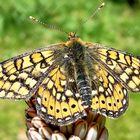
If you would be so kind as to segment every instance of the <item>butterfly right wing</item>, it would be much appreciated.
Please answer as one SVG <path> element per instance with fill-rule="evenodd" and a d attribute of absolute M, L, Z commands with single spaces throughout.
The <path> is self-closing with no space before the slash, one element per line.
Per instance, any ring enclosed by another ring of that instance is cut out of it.
<path fill-rule="evenodd" d="M 45 77 L 44 76 L 47 71 L 51 70 L 54 65 L 55 61 L 59 58 L 59 48 L 60 48 L 64 45 L 62 44 L 57 44 L 51 46 L 33 51 L 29 53 L 26 53 L 0 63 L 0 98 L 9 99 L 22 99 L 31 97 L 37 89 L 38 87 L 42 82 Z"/>

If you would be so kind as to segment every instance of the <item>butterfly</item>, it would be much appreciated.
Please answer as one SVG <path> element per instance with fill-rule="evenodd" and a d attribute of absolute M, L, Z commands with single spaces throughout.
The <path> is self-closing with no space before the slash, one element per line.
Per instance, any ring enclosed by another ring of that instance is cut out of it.
<path fill-rule="evenodd" d="M 73 31 L 68 34 L 68 41 L 66 42 L 52 45 L 27 53 L 23 54 L 0 63 L 0 98 L 5 99 L 14 99 L 19 100 L 23 99 L 28 101 L 34 95 L 36 99 L 36 106 L 37 114 L 41 117 L 47 122 L 52 124 L 61 126 L 70 124 L 83 117 L 86 116 L 86 108 L 92 111 L 103 115 L 107 117 L 113 118 L 117 118 L 125 112 L 128 107 L 128 91 L 136 92 L 140 92 L 140 58 L 112 48 L 106 48 L 105 46 L 95 43 L 86 42 L 81 40 Z"/>

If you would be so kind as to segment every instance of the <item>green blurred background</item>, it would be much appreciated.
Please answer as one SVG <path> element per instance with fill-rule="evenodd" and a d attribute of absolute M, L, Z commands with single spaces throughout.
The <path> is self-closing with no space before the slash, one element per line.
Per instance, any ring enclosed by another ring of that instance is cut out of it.
<path fill-rule="evenodd" d="M 23 0 L 1 0 L 0 3 L 0 62 L 11 57 L 40 47 L 48 44 L 57 43 L 63 41 L 67 39 L 66 35 L 57 31 L 50 30 L 46 29 L 39 25 L 33 23 L 27 18 L 31 15 L 36 17 L 47 23 L 62 27 L 66 32 L 73 31 L 80 25 L 81 21 L 85 19 L 93 13 L 100 3 L 100 1 L 96 0 L 55 0 L 29 0 L 31 1 Z M 97 42 L 107 45 L 114 48 L 123 50 L 138 56 L 140 56 L 140 0 L 105 0 L 106 4 L 104 8 L 92 19 L 83 25 L 81 27 L 78 33 L 81 38 L 86 41 Z M 130 99 L 129 108 L 126 113 L 126 114 L 119 118 L 114 120 L 110 119 L 107 119 L 107 127 L 109 131 L 109 140 L 140 140 L 140 94 L 136 93 L 129 93 Z M 0 140 L 26 140 L 25 132 L 26 128 L 24 120 L 24 111 L 27 106 L 24 101 L 16 101 L 0 100 Z"/>

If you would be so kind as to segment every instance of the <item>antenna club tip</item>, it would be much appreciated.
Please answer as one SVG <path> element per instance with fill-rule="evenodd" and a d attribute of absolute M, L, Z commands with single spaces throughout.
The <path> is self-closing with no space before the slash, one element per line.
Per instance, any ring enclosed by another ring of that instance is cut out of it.
<path fill-rule="evenodd" d="M 105 6 L 105 2 L 104 2 L 102 3 L 101 4 L 99 8 L 98 7 L 99 10 Z"/>
<path fill-rule="evenodd" d="M 29 16 L 29 20 L 30 19 L 34 20 L 35 18 L 33 16 Z"/>
<path fill-rule="evenodd" d="M 29 16 L 29 19 L 35 22 L 39 22 L 39 20 L 32 16 Z"/>
<path fill-rule="evenodd" d="M 105 2 L 104 3 L 103 1 L 102 6 L 105 6 Z"/>

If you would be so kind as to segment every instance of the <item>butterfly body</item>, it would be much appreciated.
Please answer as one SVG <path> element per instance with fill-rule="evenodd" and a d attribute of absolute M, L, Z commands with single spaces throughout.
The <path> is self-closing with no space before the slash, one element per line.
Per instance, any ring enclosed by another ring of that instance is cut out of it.
<path fill-rule="evenodd" d="M 94 112 L 99 113 L 107 117 L 116 118 L 123 114 L 126 110 L 128 106 L 128 95 L 127 90 L 136 92 L 140 91 L 140 61 L 139 57 L 136 57 L 121 51 L 114 49 L 107 48 L 102 45 L 94 43 L 85 42 L 80 39 L 75 33 L 69 33 L 68 40 L 67 42 L 52 45 L 27 53 L 23 54 L 0 63 L 0 98 L 7 99 L 23 99 L 28 100 L 34 95 L 36 99 L 36 108 L 38 115 L 42 117 L 46 122 L 49 122 L 55 125 L 66 125 L 74 122 L 80 118 L 86 116 L 86 112 L 85 109 L 89 109 Z"/>
<path fill-rule="evenodd" d="M 65 45 L 66 45 L 65 47 L 69 49 L 66 52 L 67 56 L 69 59 L 67 64 L 71 64 L 69 65 L 73 68 L 70 68 L 71 69 L 73 69 L 74 74 L 73 78 L 75 79 L 77 87 L 77 89 L 83 102 L 82 105 L 86 107 L 85 108 L 91 104 L 91 93 L 92 91 L 91 86 L 91 82 L 89 78 L 89 70 L 87 64 L 89 63 L 87 58 L 86 53 L 85 43 L 80 40 L 81 39 L 75 38 L 71 40 L 70 43 L 66 43 Z M 70 74 L 69 69 L 65 70 L 68 71 Z"/>

